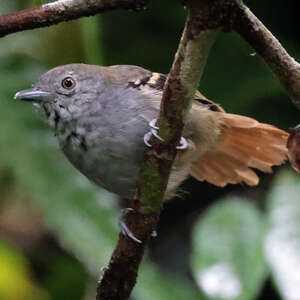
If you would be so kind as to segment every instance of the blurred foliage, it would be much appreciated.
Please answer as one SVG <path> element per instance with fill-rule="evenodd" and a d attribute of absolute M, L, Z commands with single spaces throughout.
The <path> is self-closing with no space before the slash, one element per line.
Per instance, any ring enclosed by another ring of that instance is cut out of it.
<path fill-rule="evenodd" d="M 17 250 L 0 240 L 0 299 L 13 300 L 27 299 L 36 300 L 49 300 L 47 293 L 40 288 L 36 286 L 36 283 L 32 280 L 28 263 L 27 259 Z"/>
<path fill-rule="evenodd" d="M 272 188 L 267 197 L 267 209 L 268 231 L 265 242 L 265 250 L 266 258 L 272 271 L 273 278 L 281 294 L 284 299 L 298 299 L 300 292 L 300 278 L 299 274 L 300 266 L 300 207 L 298 202 L 300 190 L 299 179 L 288 172 L 282 172 L 275 181 Z"/>
<path fill-rule="evenodd" d="M 61 24 L 52 27 L 18 33 L 1 39 L 0 58 L 1 81 L 0 98 L 0 300 L 94 299 L 96 279 L 108 261 L 118 235 L 117 220 L 119 213 L 119 203 L 114 196 L 92 185 L 68 163 L 58 149 L 56 141 L 49 130 L 39 119 L 29 104 L 11 101 L 15 92 L 28 87 L 46 70 L 57 65 L 75 62 L 98 64 L 136 64 L 159 72 L 168 73 L 184 24 L 187 11 L 179 1 L 160 1 L 156 0 L 143 12 L 119 11 Z M 217 188 L 208 184 L 189 181 L 185 184 L 189 192 L 166 204 L 158 230 L 158 237 L 151 242 L 148 255 L 143 264 L 132 298 L 137 300 L 200 299 L 267 299 L 266 280 L 272 278 L 275 288 L 271 286 L 272 299 L 297 299 L 299 294 L 300 262 L 300 212 L 298 202 L 300 185 L 299 178 L 290 171 L 278 167 L 275 182 L 272 175 L 265 175 L 259 188 L 235 187 Z M 209 97 L 214 99 L 228 111 L 245 114 L 286 129 L 297 124 L 298 111 L 294 108 L 279 84 L 259 57 L 239 36 L 233 33 L 220 33 L 209 59 L 200 89 Z M 300 57 L 298 5 L 297 0 L 264 2 L 248 1 L 249 5 L 296 59 Z M 12 0 L 0 2 L 0 14 L 48 2 L 37 0 L 31 1 Z"/>
<path fill-rule="evenodd" d="M 195 226 L 193 234 L 194 242 L 194 251 L 192 255 L 192 267 L 198 284 L 212 299 L 239 299 L 243 300 L 254 299 L 258 293 L 267 272 L 263 254 L 263 242 L 265 225 L 262 216 L 252 203 L 242 198 L 236 198 L 234 199 L 225 199 L 211 208 L 206 214 Z"/>

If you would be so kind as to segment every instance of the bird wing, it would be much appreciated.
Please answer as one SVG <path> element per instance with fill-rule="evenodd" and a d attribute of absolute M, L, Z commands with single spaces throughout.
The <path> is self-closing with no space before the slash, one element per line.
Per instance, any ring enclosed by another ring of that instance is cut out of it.
<path fill-rule="evenodd" d="M 194 104 L 204 106 L 206 106 L 208 110 L 219 112 L 225 112 L 225 111 L 221 106 L 210 100 L 206 98 L 203 94 L 198 91 L 196 91 L 194 98 Z"/>
<path fill-rule="evenodd" d="M 259 181 L 257 174 L 251 169 L 254 168 L 269 173 L 273 172 L 271 166 L 280 165 L 287 159 L 287 149 L 286 145 L 289 134 L 286 132 L 268 124 L 260 123 L 254 119 L 244 116 L 226 113 L 222 110 L 224 112 L 217 112 L 224 125 L 219 144 L 216 150 L 208 152 L 199 158 L 191 167 L 191 175 L 201 181 L 205 180 L 217 186 L 223 187 L 230 183 L 233 184 L 244 182 L 251 186 L 257 185 Z"/>
<path fill-rule="evenodd" d="M 273 165 L 281 165 L 287 158 L 287 149 L 286 145 L 289 134 L 286 132 L 268 124 L 260 123 L 254 119 L 244 116 L 226 113 L 219 105 L 208 99 L 198 91 L 196 91 L 194 105 L 199 107 L 197 119 L 203 118 L 202 123 L 196 121 L 195 123 L 203 127 L 203 122 L 207 123 L 206 128 L 206 134 L 199 136 L 203 139 L 198 146 L 200 152 L 205 147 L 205 143 L 210 143 L 209 140 L 214 140 L 214 133 L 216 136 L 219 134 L 211 132 L 220 124 L 222 124 L 220 139 L 217 146 L 209 150 L 196 161 L 192 164 L 191 171 L 192 176 L 201 181 L 205 180 L 215 185 L 223 187 L 230 183 L 233 184 L 244 182 L 251 186 L 257 185 L 260 180 L 252 168 L 260 170 L 271 174 Z M 141 80 L 136 81 L 131 85 L 135 88 L 139 88 L 146 96 L 150 92 L 152 101 L 152 105 L 158 108 L 161 99 L 161 95 L 166 78 L 165 75 L 158 73 L 151 73 Z M 219 114 L 218 118 L 212 117 L 204 116 L 203 111 L 209 111 L 214 114 Z M 190 129 L 191 135 L 195 129 L 194 125 Z M 188 123 L 183 132 L 187 133 Z"/>

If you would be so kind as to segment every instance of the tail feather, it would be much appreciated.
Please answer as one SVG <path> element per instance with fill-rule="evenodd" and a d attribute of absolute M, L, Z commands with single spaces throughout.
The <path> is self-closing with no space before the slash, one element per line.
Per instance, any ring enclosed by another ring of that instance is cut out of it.
<path fill-rule="evenodd" d="M 254 157 L 256 160 L 260 160 L 264 162 L 270 163 L 273 165 L 280 165 L 282 161 L 282 153 L 281 149 L 277 149 L 271 145 L 267 143 L 263 139 L 252 140 L 250 136 L 249 138 L 245 137 L 243 139 L 239 139 L 238 134 L 237 137 L 230 137 L 230 142 L 225 144 L 222 151 L 229 152 L 238 157 L 239 155 L 244 154 L 245 158 L 244 161 L 249 163 Z"/>
<path fill-rule="evenodd" d="M 227 125 L 227 126 L 239 128 L 255 128 L 259 122 L 256 120 L 245 116 L 244 115 L 242 119 L 240 115 L 226 113 L 222 115 L 223 122 L 224 120 Z"/>
<path fill-rule="evenodd" d="M 247 167 L 237 159 L 225 153 L 221 153 L 217 156 L 213 153 L 205 157 L 205 163 L 201 164 L 193 165 L 192 171 L 192 175 L 196 178 L 201 181 L 205 180 L 215 185 L 223 187 L 229 183 L 236 184 L 244 181 L 247 184 L 251 186 L 258 184 L 259 179 L 255 172 Z"/>
<path fill-rule="evenodd" d="M 238 115 L 224 113 L 220 113 L 220 117 L 224 123 L 224 131 L 217 151 L 208 152 L 192 165 L 191 171 L 191 175 L 201 181 L 205 180 L 218 186 L 224 186 L 229 183 L 234 184 L 244 182 L 251 186 L 257 185 L 259 181 L 257 174 L 251 169 L 254 168 L 268 173 L 272 173 L 272 166 L 276 165 L 280 165 L 287 159 L 287 149 L 286 145 L 289 134 L 286 132 L 268 124 L 261 123 L 251 118 Z"/>

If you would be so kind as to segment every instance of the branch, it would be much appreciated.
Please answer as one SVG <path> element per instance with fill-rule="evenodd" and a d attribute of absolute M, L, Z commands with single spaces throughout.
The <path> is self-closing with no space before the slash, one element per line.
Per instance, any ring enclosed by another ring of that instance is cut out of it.
<path fill-rule="evenodd" d="M 136 237 L 143 241 L 142 243 L 138 243 L 120 233 L 118 242 L 111 257 L 108 267 L 103 272 L 102 276 L 99 281 L 97 287 L 97 293 L 96 300 L 110 300 L 114 299 L 122 300 L 128 298 L 136 282 L 138 268 L 143 256 L 146 243 L 155 229 L 158 221 L 159 214 L 142 214 L 136 206 L 135 209 L 129 212 L 126 216 L 126 224 L 132 231 Z"/>
<path fill-rule="evenodd" d="M 190 106 L 196 89 L 198 85 L 209 53 L 216 36 L 215 31 L 203 29 L 199 30 L 197 24 L 202 18 L 202 11 L 196 1 L 191 1 L 190 12 L 188 16 L 182 38 L 171 69 L 165 84 L 158 123 L 160 127 L 159 134 L 167 142 L 161 143 L 156 139 L 151 140 L 152 147 L 146 153 L 143 167 L 140 173 L 134 203 L 134 210 L 127 215 L 127 224 L 137 238 L 141 240 L 141 244 L 135 242 L 120 234 L 118 242 L 108 266 L 98 284 L 96 300 L 121 299 L 127 299 L 135 284 L 139 265 L 141 261 L 146 244 L 156 227 L 162 207 L 164 194 L 166 189 L 171 168 L 176 155 L 176 146 L 180 139 L 184 123 L 184 117 Z"/>
<path fill-rule="evenodd" d="M 244 38 L 256 51 L 264 60 L 271 70 L 279 80 L 291 98 L 294 104 L 300 109 L 300 64 L 292 57 L 291 57 L 280 43 L 274 36 L 241 0 L 199 0 L 199 4 L 206 12 L 201 20 L 198 20 L 198 28 L 214 29 L 221 28 L 226 31 L 234 30 Z"/>
<path fill-rule="evenodd" d="M 235 19 L 233 27 L 235 31 L 239 33 L 260 55 L 264 60 L 279 80 L 289 95 L 296 106 L 300 109 L 300 64 L 291 57 L 276 38 L 273 35 L 253 13 L 244 4 L 237 1 L 235 12 Z"/>
<path fill-rule="evenodd" d="M 182 37 L 172 67 L 165 84 L 158 121 L 159 135 L 166 141 L 162 143 L 155 139 L 151 139 L 152 148 L 148 149 L 138 183 L 133 205 L 134 210 L 128 214 L 126 223 L 136 237 L 141 240 L 141 244 L 135 242 L 120 234 L 118 243 L 113 253 L 108 267 L 104 272 L 97 288 L 97 300 L 120 299 L 127 299 L 136 282 L 138 268 L 142 258 L 146 244 L 156 227 L 162 207 L 164 194 L 166 189 L 171 168 L 176 155 L 176 148 L 184 125 L 184 121 L 200 79 L 211 47 L 215 38 L 215 30 L 219 28 L 226 30 L 234 29 L 259 53 L 286 89 L 296 105 L 300 106 L 300 66 L 285 50 L 279 42 L 240 0 L 186 0 L 190 5 L 190 10 Z M 6 15 L 0 17 L 0 37 L 12 33 L 24 30 L 42 27 L 119 8 L 128 9 L 141 9 L 152 0 L 60 0 L 55 2 L 19 12 Z"/>
<path fill-rule="evenodd" d="M 107 11 L 117 9 L 138 10 L 143 8 L 152 0 L 60 0 L 43 5 L 28 9 L 18 12 L 0 16 L 0 38 L 8 34 L 31 29 L 44 27 L 60 23 L 64 21 L 68 21 L 82 17 L 90 16 Z"/>
<path fill-rule="evenodd" d="M 179 141 L 184 123 L 184 117 L 190 105 L 197 86 L 201 77 L 205 63 L 215 36 L 215 29 L 220 28 L 227 30 L 233 28 L 238 32 L 257 50 L 293 97 L 295 102 L 300 101 L 298 64 L 291 58 L 275 38 L 239 0 L 188 0 L 191 7 L 183 35 L 170 72 L 165 84 L 158 121 L 159 134 L 166 142 L 162 143 L 155 139 L 151 141 L 152 148 L 147 151 L 137 187 L 135 199 L 135 212 L 130 215 L 127 221 L 136 237 L 142 240 L 142 244 L 134 243 L 121 235 L 109 265 L 98 285 L 98 291 L 97 300 L 116 299 L 126 299 L 135 283 L 138 269 L 146 243 L 156 226 L 163 202 L 163 198 L 172 166 L 176 153 L 175 147 Z"/>
<path fill-rule="evenodd" d="M 196 88 L 200 80 L 205 63 L 215 36 L 215 30 L 219 28 L 226 30 L 234 29 L 250 43 L 263 58 L 293 98 L 295 103 L 300 104 L 299 77 L 299 64 L 291 58 L 277 40 L 249 10 L 240 0 L 191 0 L 186 1 L 191 5 L 184 32 L 170 72 L 165 84 L 158 121 L 159 135 L 164 139 L 165 143 L 161 143 L 153 138 L 151 142 L 152 148 L 147 151 L 137 187 L 134 204 L 135 211 L 128 216 L 127 222 L 136 237 L 143 241 L 142 245 L 138 244 L 120 235 L 119 240 L 108 267 L 99 283 L 97 300 L 116 299 L 127 299 L 135 283 L 139 265 L 143 254 L 145 245 L 156 226 L 163 203 L 163 198 L 172 166 L 176 153 L 175 147 L 179 141 L 184 123 L 184 117 L 190 105 Z"/>

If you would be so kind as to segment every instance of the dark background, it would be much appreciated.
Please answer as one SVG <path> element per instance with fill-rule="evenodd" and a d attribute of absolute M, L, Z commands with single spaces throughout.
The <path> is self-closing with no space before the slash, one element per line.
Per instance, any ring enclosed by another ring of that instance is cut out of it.
<path fill-rule="evenodd" d="M 147 9 L 139 12 L 127 11 L 112 12 L 47 28 L 18 33 L 1 39 L 0 58 L 0 284 L 0 299 L 13 300 L 71 300 L 94 299 L 97 276 L 106 265 L 117 239 L 117 219 L 120 212 L 118 199 L 92 185 L 70 165 L 59 151 L 55 139 L 50 131 L 40 120 L 30 105 L 13 101 L 14 92 L 31 86 L 43 72 L 57 65 L 78 62 L 107 65 L 120 64 L 135 64 L 158 72 L 167 73 L 172 63 L 184 24 L 187 11 L 179 1 L 163 1 L 155 0 Z M 243 185 L 227 187 L 223 189 L 189 179 L 182 185 L 180 196 L 166 203 L 158 229 L 158 237 L 152 240 L 141 270 L 132 298 L 141 300 L 196 299 L 298 299 L 300 279 L 300 184 L 299 179 L 288 164 L 275 170 L 274 175 L 261 175 L 261 184 L 253 189 Z M 220 104 L 229 112 L 244 114 L 287 130 L 300 122 L 299 114 L 276 79 L 253 49 L 235 33 L 220 33 L 210 56 L 199 88 L 209 98 Z M 275 1 L 246 1 L 250 8 L 276 36 L 292 56 L 299 60 L 300 52 L 299 2 L 295 0 Z M 39 1 L 10 0 L 0 4 L 1 15 L 43 3 Z"/>

